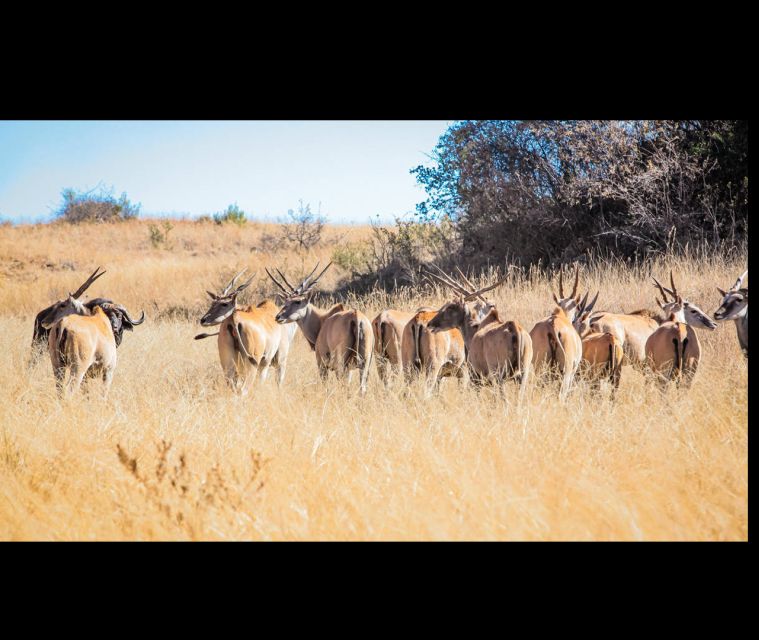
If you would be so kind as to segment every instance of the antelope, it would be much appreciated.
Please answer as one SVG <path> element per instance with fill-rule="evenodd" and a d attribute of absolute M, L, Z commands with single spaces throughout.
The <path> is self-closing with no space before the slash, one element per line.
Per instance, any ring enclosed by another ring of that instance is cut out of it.
<path fill-rule="evenodd" d="M 591 379 L 593 386 L 597 386 L 602 378 L 607 375 L 612 385 L 612 394 L 618 389 L 620 381 L 624 354 L 622 343 L 615 335 L 609 332 L 599 332 L 592 329 L 589 320 L 593 308 L 597 301 L 599 292 L 588 305 L 588 292 L 578 306 L 576 318 L 573 324 L 582 341 L 582 366 Z"/>
<path fill-rule="evenodd" d="M 59 309 L 65 308 L 68 313 L 77 313 L 76 309 L 68 302 L 68 298 L 56 302 L 39 312 L 35 317 L 32 344 L 32 351 L 33 355 L 40 351 L 47 345 L 48 341 L 49 330 L 44 328 L 43 323 L 49 322 L 57 313 Z M 105 271 L 99 272 L 100 268 L 99 266 L 74 293 L 68 294 L 77 301 L 93 283 L 106 272 Z M 112 303 L 112 301 L 104 298 L 96 298 L 83 304 L 90 311 L 99 304 L 106 303 Z"/>
<path fill-rule="evenodd" d="M 93 377 L 102 373 L 106 394 L 110 387 L 117 360 L 116 348 L 121 344 L 123 330 L 131 330 L 145 321 L 144 310 L 139 320 L 133 320 L 124 306 L 118 304 L 102 302 L 90 309 L 76 299 L 73 293 L 68 298 L 50 315 L 42 321 L 42 327 L 48 331 L 48 348 L 59 393 L 63 391 L 63 384 L 67 369 L 69 373 L 67 389 L 69 393 L 79 389 L 85 377 Z"/>
<path fill-rule="evenodd" d="M 572 323 L 576 316 L 580 301 L 577 291 L 579 280 L 579 265 L 576 269 L 573 291 L 568 297 L 564 297 L 563 282 L 563 267 L 560 272 L 559 281 L 559 297 L 552 291 L 552 296 L 557 305 L 551 315 L 537 322 L 530 332 L 533 349 L 533 365 L 537 373 L 543 369 L 557 367 L 562 377 L 560 397 L 565 398 L 569 390 L 582 358 L 582 342 Z"/>
<path fill-rule="evenodd" d="M 427 307 L 421 307 L 405 325 L 402 338 L 402 364 L 408 381 L 413 372 L 424 373 L 432 386 L 439 388 L 440 380 L 444 377 L 454 376 L 460 379 L 465 379 L 466 371 L 465 365 L 466 359 L 465 345 L 461 331 L 457 327 L 444 330 L 434 330 L 427 325 L 436 316 L 437 310 Z"/>
<path fill-rule="evenodd" d="M 404 327 L 409 320 L 414 317 L 415 313 L 388 309 L 381 312 L 372 320 L 372 327 L 374 338 L 374 350 L 377 357 L 377 368 L 380 379 L 387 385 L 391 369 L 399 372 L 402 367 L 402 360 L 401 345 Z"/>
<path fill-rule="evenodd" d="M 528 381 L 532 358 L 532 342 L 528 333 L 518 322 L 504 320 L 493 303 L 485 299 L 482 294 L 499 286 L 507 279 L 508 275 L 491 285 L 478 289 L 458 270 L 466 285 L 438 269 L 439 275 L 430 271 L 426 274 L 428 278 L 454 290 L 457 295 L 456 299 L 443 305 L 426 325 L 436 333 L 457 328 L 462 334 L 466 355 L 473 381 L 480 383 L 486 381 L 502 383 L 506 379 L 511 378 L 519 384 L 519 397 L 522 398 Z"/>
<path fill-rule="evenodd" d="M 739 344 L 746 359 L 748 358 L 748 288 L 740 288 L 747 273 L 747 269 L 736 281 L 734 285 L 726 292 L 719 288 L 716 288 L 722 296 L 722 301 L 720 307 L 715 311 L 714 316 L 715 320 L 722 321 L 732 320 L 735 322 Z"/>
<path fill-rule="evenodd" d="M 283 327 L 274 320 L 279 307 L 272 300 L 264 300 L 256 306 L 239 307 L 236 300 L 239 293 L 249 286 L 256 274 L 234 289 L 237 280 L 247 269 L 243 269 L 217 294 L 206 291 L 212 301 L 211 306 L 200 320 L 200 324 L 207 327 L 219 325 L 219 331 L 215 333 L 202 333 L 195 336 L 196 340 L 217 336 L 220 362 L 227 382 L 234 391 L 239 388 L 244 395 L 256 372 L 261 381 L 267 380 L 270 365 L 278 370 L 278 386 L 282 385 L 285 376 L 288 353 L 295 333 L 295 327 Z"/>
<path fill-rule="evenodd" d="M 668 320 L 671 313 L 678 313 L 680 319 L 693 327 L 713 330 L 716 326 L 702 310 L 687 300 L 676 301 L 672 290 L 663 288 L 654 277 L 654 281 L 664 297 L 664 302 L 657 301 L 664 315 L 655 314 L 645 309 L 635 311 L 630 314 L 620 314 L 605 312 L 596 312 L 590 315 L 589 321 L 593 331 L 612 333 L 622 344 L 625 356 L 625 361 L 642 371 L 647 366 L 646 343 L 649 337 L 658 329 L 660 325 Z M 670 271 L 670 282 L 674 290 L 673 275 Z M 665 291 L 672 295 L 672 301 L 668 301 Z"/>
<path fill-rule="evenodd" d="M 283 282 L 278 281 L 267 269 L 267 274 L 285 295 L 284 304 L 276 316 L 277 323 L 297 323 L 315 354 L 320 376 L 323 381 L 327 378 L 329 371 L 333 370 L 340 379 L 346 372 L 349 384 L 354 369 L 360 369 L 360 391 L 362 395 L 366 393 L 368 376 L 372 360 L 374 341 L 371 324 L 363 313 L 354 309 L 345 309 L 344 305 L 338 304 L 326 310 L 317 308 L 311 302 L 316 284 L 330 266 L 331 261 L 315 278 L 311 279 L 319 266 L 319 262 L 309 275 L 305 277 L 297 287 L 292 287 L 282 272 L 275 269 Z"/>
<path fill-rule="evenodd" d="M 662 388 L 672 379 L 678 384 L 684 377 L 686 388 L 690 386 L 698 368 L 701 352 L 700 342 L 694 328 L 706 328 L 713 331 L 717 325 L 697 307 L 686 300 L 677 292 L 674 282 L 672 272 L 670 272 L 671 290 L 664 287 L 654 278 L 655 285 L 662 294 L 663 302 L 656 298 L 658 304 L 668 315 L 666 320 L 647 339 L 645 349 L 647 362 L 651 371 L 657 375 Z M 667 297 L 668 294 L 673 298 L 670 302 Z"/>

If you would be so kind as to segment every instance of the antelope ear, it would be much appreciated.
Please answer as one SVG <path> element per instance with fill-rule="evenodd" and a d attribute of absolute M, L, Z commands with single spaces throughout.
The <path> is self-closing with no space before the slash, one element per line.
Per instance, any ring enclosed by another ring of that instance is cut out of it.
<path fill-rule="evenodd" d="M 553 298 L 557 305 L 559 304 L 559 300 L 556 295 L 555 292 L 552 292 L 552 294 Z"/>
<path fill-rule="evenodd" d="M 215 301 L 217 298 L 217 296 L 213 293 L 209 291 L 206 291 L 210 298 Z"/>
<path fill-rule="evenodd" d="M 664 304 L 660 301 L 658 297 L 656 297 L 656 301 L 659 307 L 663 310 L 665 309 L 665 308 Z"/>
<path fill-rule="evenodd" d="M 717 288 L 718 292 L 722 295 L 723 298 L 727 295 L 725 291 L 724 291 L 718 287 Z"/>

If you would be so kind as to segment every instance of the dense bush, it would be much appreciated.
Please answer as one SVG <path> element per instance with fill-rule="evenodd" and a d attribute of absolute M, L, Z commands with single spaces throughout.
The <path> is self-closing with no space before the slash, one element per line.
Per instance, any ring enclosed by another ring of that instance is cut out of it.
<path fill-rule="evenodd" d="M 459 242 L 458 253 L 462 260 L 480 265 L 507 260 L 524 264 L 570 262 L 592 251 L 642 257 L 651 253 L 676 251 L 689 243 L 733 247 L 747 239 L 748 193 L 748 127 L 745 121 L 466 121 L 453 124 L 440 139 L 433 153 L 433 166 L 418 166 L 411 171 L 426 191 L 427 199 L 416 207 L 420 220 L 431 221 L 447 218 L 453 222 Z"/>
<path fill-rule="evenodd" d="M 70 188 L 64 189 L 62 193 L 63 203 L 55 214 L 55 217 L 70 223 L 93 222 L 113 222 L 135 218 L 139 215 L 140 204 L 132 204 L 128 199 L 126 193 L 122 193 L 118 199 L 114 196 L 113 189 L 106 189 L 100 186 L 88 192 L 78 192 Z"/>

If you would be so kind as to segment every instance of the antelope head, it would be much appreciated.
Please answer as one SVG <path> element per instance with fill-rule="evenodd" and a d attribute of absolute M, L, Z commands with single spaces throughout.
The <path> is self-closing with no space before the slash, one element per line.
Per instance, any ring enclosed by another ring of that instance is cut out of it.
<path fill-rule="evenodd" d="M 137 320 L 131 318 L 126 308 L 120 304 L 104 302 L 99 305 L 108 317 L 112 328 L 117 348 L 121 343 L 124 330 L 132 331 L 134 327 L 143 323 L 145 319 L 145 314 L 143 310 L 139 319 Z"/>
<path fill-rule="evenodd" d="M 575 318 L 573 322 L 573 326 L 582 338 L 590 332 L 590 323 L 589 319 L 591 315 L 598 298 L 600 290 L 589 304 L 588 299 L 589 292 L 588 291 L 578 305 Z"/>
<path fill-rule="evenodd" d="M 658 297 L 656 299 L 659 306 L 664 312 L 666 317 L 674 315 L 676 320 L 698 328 L 712 330 L 716 329 L 716 323 L 704 312 L 694 304 L 683 298 L 677 291 L 674 283 L 672 271 L 670 271 L 670 279 L 671 289 L 664 287 L 652 276 L 656 286 L 662 294 L 663 301 L 660 301 Z M 669 294 L 671 300 L 667 299 Z"/>
<path fill-rule="evenodd" d="M 563 264 L 559 276 L 559 296 L 557 297 L 556 293 L 552 292 L 553 299 L 556 303 L 566 314 L 570 321 L 573 321 L 577 314 L 577 308 L 580 303 L 580 296 L 578 292 L 579 276 L 579 265 L 576 266 L 574 284 L 572 293 L 566 298 L 563 288 Z"/>
<path fill-rule="evenodd" d="M 457 269 L 465 284 L 442 271 L 437 266 L 433 265 L 438 272 L 427 271 L 425 277 L 432 283 L 439 283 L 453 289 L 456 298 L 441 307 L 435 316 L 427 325 L 434 331 L 446 330 L 456 327 L 463 327 L 467 321 L 472 324 L 479 324 L 484 318 L 495 306 L 493 302 L 485 298 L 482 294 L 499 286 L 508 278 L 508 274 L 495 283 L 479 289 L 467 278 L 461 270 Z"/>
<path fill-rule="evenodd" d="M 274 319 L 281 324 L 296 322 L 304 318 L 307 313 L 307 308 L 313 296 L 315 285 L 331 265 L 332 261 L 314 278 L 314 274 L 318 268 L 319 261 L 314 268 L 300 283 L 297 287 L 293 287 L 279 269 L 275 269 L 282 281 L 277 280 L 266 268 L 266 273 L 284 294 L 284 304 Z"/>
<path fill-rule="evenodd" d="M 714 318 L 719 321 L 732 320 L 736 320 L 746 315 L 748 307 L 748 288 L 740 288 L 747 273 L 747 269 L 737 280 L 733 286 L 727 291 L 717 288 L 722 297 L 722 301 L 720 307 L 714 312 Z"/>
<path fill-rule="evenodd" d="M 237 295 L 243 290 L 250 285 L 255 276 L 255 272 L 247 281 L 233 289 L 238 278 L 247 270 L 245 268 L 232 278 L 232 279 L 219 294 L 215 294 L 210 291 L 206 291 L 212 301 L 211 306 L 204 316 L 200 320 L 201 326 L 213 326 L 221 323 L 235 311 Z"/>
<path fill-rule="evenodd" d="M 105 271 L 99 272 L 100 267 L 99 266 L 75 292 L 69 293 L 67 298 L 57 302 L 44 310 L 38 319 L 41 325 L 44 329 L 48 330 L 59 320 L 68 315 L 74 314 L 85 315 L 90 315 L 90 310 L 78 300 L 92 284 L 97 279 L 105 273 Z"/>

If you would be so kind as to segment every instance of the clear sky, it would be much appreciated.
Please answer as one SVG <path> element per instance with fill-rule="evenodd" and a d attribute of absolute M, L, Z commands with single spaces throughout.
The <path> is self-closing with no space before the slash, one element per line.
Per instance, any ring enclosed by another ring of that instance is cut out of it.
<path fill-rule="evenodd" d="M 116 196 L 126 192 L 131 202 L 141 204 L 141 215 L 197 215 L 214 213 L 235 202 L 253 218 L 274 220 L 285 216 L 288 209 L 296 209 L 300 198 L 317 210 L 318 202 L 329 221 L 365 223 L 379 216 L 384 222 L 414 211 L 415 204 L 424 199 L 424 193 L 408 170 L 419 164 L 429 164 L 428 157 L 449 123 L 439 121 L 0 121 L 0 218 L 16 222 L 48 220 L 61 203 L 61 190 L 69 187 L 81 192 L 102 185 L 113 189 Z"/>

